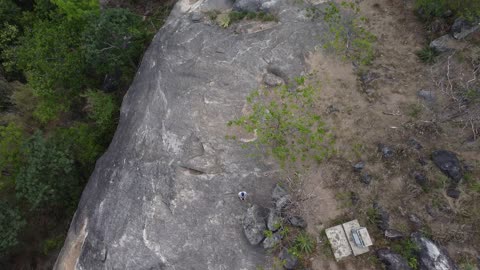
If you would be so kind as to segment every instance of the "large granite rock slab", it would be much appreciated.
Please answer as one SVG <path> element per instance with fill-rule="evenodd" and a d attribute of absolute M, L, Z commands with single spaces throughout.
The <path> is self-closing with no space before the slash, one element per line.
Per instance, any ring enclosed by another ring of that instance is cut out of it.
<path fill-rule="evenodd" d="M 306 69 L 305 56 L 319 45 L 319 38 L 326 28 L 321 21 L 313 21 L 305 16 L 305 9 L 297 4 L 280 1 L 271 9 L 279 18 L 279 22 L 240 22 L 246 25 L 264 24 L 239 33 L 234 25 L 225 30 L 206 19 L 192 21 L 192 14 L 206 10 L 228 8 L 232 3 L 226 0 L 204 0 L 194 1 L 183 0 L 178 2 L 164 26 L 155 37 L 145 55 L 134 80 L 122 103 L 119 126 L 108 150 L 97 162 L 96 167 L 84 191 L 69 230 L 67 239 L 57 261 L 55 269 L 177 269 L 251 269 L 264 264 L 267 255 L 263 248 L 250 245 L 243 232 L 242 221 L 249 203 L 272 208 L 270 194 L 278 175 L 279 167 L 268 159 L 252 158 L 252 149 L 244 149 L 239 142 L 225 139 L 228 133 L 226 122 L 242 114 L 247 94 L 262 85 L 262 78 L 272 69 L 288 76 L 282 77 L 286 84 Z M 249 194 L 248 201 L 240 201 L 236 194 L 244 189 Z"/>

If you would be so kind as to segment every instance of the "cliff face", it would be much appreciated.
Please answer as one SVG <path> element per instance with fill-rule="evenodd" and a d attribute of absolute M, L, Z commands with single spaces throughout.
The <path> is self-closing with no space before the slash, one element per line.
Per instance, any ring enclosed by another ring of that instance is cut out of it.
<path fill-rule="evenodd" d="M 318 46 L 322 27 L 307 18 L 305 9 L 285 1 L 269 2 L 270 11 L 278 16 L 280 22 L 263 22 L 244 21 L 225 29 L 213 24 L 202 11 L 229 8 L 233 3 L 216 0 L 200 0 L 192 4 L 185 0 L 177 3 L 166 24 L 156 36 L 145 55 L 136 77 L 123 101 L 119 126 L 108 150 L 97 163 L 96 168 L 85 189 L 69 231 L 67 239 L 54 269 L 253 269 L 264 262 L 265 253 L 261 248 L 249 246 L 242 230 L 242 219 L 248 204 L 238 200 L 236 193 L 242 190 L 249 192 L 249 201 L 267 206 L 272 187 L 277 178 L 278 167 L 264 159 L 252 157 L 251 150 L 242 148 L 239 142 L 225 139 L 227 122 L 242 113 L 248 93 L 261 86 L 264 75 L 271 72 L 288 80 L 304 71 L 304 55 Z"/>

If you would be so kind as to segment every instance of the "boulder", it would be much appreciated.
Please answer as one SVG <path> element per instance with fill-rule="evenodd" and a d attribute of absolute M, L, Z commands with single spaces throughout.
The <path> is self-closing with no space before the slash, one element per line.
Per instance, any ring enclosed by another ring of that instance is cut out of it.
<path fill-rule="evenodd" d="M 429 47 L 437 51 L 438 52 L 446 52 L 451 51 L 455 49 L 455 41 L 450 35 L 446 34 L 430 42 Z"/>
<path fill-rule="evenodd" d="M 454 183 L 458 183 L 463 176 L 461 165 L 455 153 L 445 150 L 437 150 L 432 153 L 432 160 L 437 167 L 446 175 L 454 181 Z"/>
<path fill-rule="evenodd" d="M 462 39 L 466 37 L 472 33 L 480 29 L 480 25 L 478 20 L 473 22 L 469 22 L 468 20 L 461 18 L 457 18 L 454 22 L 451 28 L 451 32 L 453 37 L 456 39 Z"/>
<path fill-rule="evenodd" d="M 454 187 L 449 187 L 446 191 L 446 195 L 454 199 L 458 199 L 460 196 L 461 192 L 453 186 Z"/>
<path fill-rule="evenodd" d="M 418 216 L 414 214 L 410 214 L 408 217 L 408 218 L 410 222 L 416 230 L 417 230 L 423 227 L 423 222 Z"/>
<path fill-rule="evenodd" d="M 292 216 L 287 218 L 287 222 L 292 226 L 301 228 L 305 228 L 307 227 L 307 223 L 306 222 L 302 217 L 298 216 Z"/>
<path fill-rule="evenodd" d="M 274 187 L 274 188 L 272 192 L 272 198 L 275 202 L 276 201 L 283 197 L 288 195 L 287 191 L 282 187 L 278 184 Z"/>
<path fill-rule="evenodd" d="M 376 202 L 373 203 L 373 208 L 376 212 L 376 218 L 375 222 L 378 228 L 383 231 L 389 229 L 389 225 L 390 217 L 389 213 L 385 210 Z"/>
<path fill-rule="evenodd" d="M 267 236 L 263 242 L 263 247 L 266 249 L 270 249 L 275 247 L 283 238 L 281 232 L 276 232 L 271 235 L 272 236 Z"/>
<path fill-rule="evenodd" d="M 436 98 L 434 91 L 430 90 L 421 90 L 417 92 L 418 97 L 419 97 L 427 102 L 431 103 L 435 102 Z"/>
<path fill-rule="evenodd" d="M 266 73 L 264 76 L 263 80 L 266 85 L 272 87 L 280 86 L 280 85 L 284 84 L 284 80 L 281 78 L 275 75 L 270 73 Z"/>
<path fill-rule="evenodd" d="M 366 173 L 362 173 L 360 177 L 360 181 L 365 184 L 368 185 L 371 183 L 372 178 L 370 174 Z"/>
<path fill-rule="evenodd" d="M 459 270 L 459 269 L 452 259 L 449 256 L 445 248 L 438 245 L 418 232 L 414 232 L 411 236 L 412 241 L 416 244 L 419 249 L 418 261 L 421 269 L 426 270 Z"/>
<path fill-rule="evenodd" d="M 243 226 L 245 235 L 247 239 L 251 245 L 258 245 L 265 237 L 264 232 L 267 228 L 265 218 L 265 214 L 263 210 L 258 205 L 254 205 L 247 209 L 243 222 Z"/>
<path fill-rule="evenodd" d="M 279 215 L 277 211 L 274 209 L 270 209 L 267 220 L 267 228 L 271 231 L 275 231 L 279 230 L 282 225 L 283 220 L 282 219 Z"/>
<path fill-rule="evenodd" d="M 386 229 L 384 235 L 385 237 L 390 240 L 395 240 L 400 239 L 404 237 L 403 233 L 397 230 L 391 229 Z"/>
<path fill-rule="evenodd" d="M 363 170 L 365 166 L 365 162 L 361 161 L 357 163 L 353 166 L 355 172 L 359 172 Z"/>
<path fill-rule="evenodd" d="M 425 174 L 421 172 L 417 171 L 414 171 L 413 174 L 413 176 L 417 184 L 421 186 L 422 188 L 426 188 L 428 183 L 428 180 Z"/>
<path fill-rule="evenodd" d="M 294 270 L 298 263 L 298 259 L 293 255 L 289 253 L 287 248 L 283 248 L 278 256 L 281 261 L 284 261 L 284 268 L 288 270 Z"/>
<path fill-rule="evenodd" d="M 260 11 L 261 8 L 263 3 L 268 1 L 264 0 L 236 0 L 233 6 L 233 9 L 236 11 L 256 12 Z"/>
<path fill-rule="evenodd" d="M 394 150 L 390 147 L 386 145 L 382 144 L 379 144 L 378 147 L 379 151 L 383 154 L 382 155 L 385 159 L 389 159 L 393 157 L 394 155 Z"/>
<path fill-rule="evenodd" d="M 276 211 L 280 212 L 281 213 L 287 209 L 291 204 L 292 203 L 290 195 L 286 195 L 275 201 L 275 207 Z"/>
<path fill-rule="evenodd" d="M 407 260 L 400 255 L 386 248 L 382 248 L 382 249 L 377 250 L 376 254 L 380 261 L 385 264 L 386 270 L 412 270 L 409 266 Z"/>

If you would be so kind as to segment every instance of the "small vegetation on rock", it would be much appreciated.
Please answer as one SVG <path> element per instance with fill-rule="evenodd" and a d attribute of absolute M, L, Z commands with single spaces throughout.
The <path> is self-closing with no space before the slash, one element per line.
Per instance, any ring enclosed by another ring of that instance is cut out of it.
<path fill-rule="evenodd" d="M 210 19 L 210 20 L 214 21 L 223 28 L 227 28 L 231 25 L 235 23 L 245 19 L 249 20 L 253 20 L 265 22 L 270 21 L 276 21 L 278 20 L 276 16 L 270 13 L 265 12 L 261 11 L 259 12 L 237 11 L 233 11 L 226 13 L 222 13 L 218 11 L 210 11 L 206 14 Z"/>
<path fill-rule="evenodd" d="M 425 46 L 424 48 L 416 52 L 416 54 L 421 61 L 428 64 L 433 64 L 436 60 L 436 59 L 439 54 L 439 53 L 436 49 L 429 46 Z"/>
<path fill-rule="evenodd" d="M 419 250 L 418 246 L 411 240 L 409 239 L 405 239 L 400 241 L 392 243 L 392 250 L 397 253 L 399 254 L 406 259 L 410 267 L 415 270 L 419 267 L 417 259 L 417 253 Z"/>
<path fill-rule="evenodd" d="M 260 89 L 252 92 L 247 98 L 247 102 L 251 108 L 251 112 L 234 120 L 228 122 L 228 126 L 239 126 L 248 132 L 256 135 L 257 139 L 250 143 L 258 148 L 263 145 L 269 146 L 270 153 L 279 160 L 282 165 L 299 161 L 305 161 L 311 158 L 319 162 L 331 156 L 334 152 L 333 145 L 335 141 L 333 134 L 326 126 L 317 112 L 315 105 L 315 101 L 318 97 L 320 89 L 311 85 L 298 84 L 293 91 L 287 86 L 271 89 Z M 303 83 L 305 79 L 297 78 L 297 83 Z"/>

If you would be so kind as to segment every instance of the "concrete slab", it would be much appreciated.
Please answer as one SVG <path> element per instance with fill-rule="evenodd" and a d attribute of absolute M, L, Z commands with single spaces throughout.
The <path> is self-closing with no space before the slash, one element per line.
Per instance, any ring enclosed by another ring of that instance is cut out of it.
<path fill-rule="evenodd" d="M 355 256 L 368 252 L 369 250 L 368 246 L 362 247 L 356 245 L 353 239 L 352 232 L 351 234 L 352 229 L 359 228 L 361 227 L 358 221 L 356 219 L 349 222 L 342 224 L 342 226 L 345 232 L 346 236 L 347 239 L 352 251 Z M 371 245 L 371 241 L 369 237 L 368 240 L 370 240 Z"/>
<path fill-rule="evenodd" d="M 345 232 L 341 224 L 336 226 L 332 227 L 325 230 L 325 232 L 329 241 L 336 260 L 338 261 L 345 257 L 347 257 L 351 255 L 352 254 L 352 250 L 347 239 Z"/>

